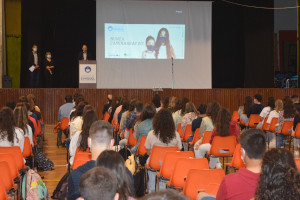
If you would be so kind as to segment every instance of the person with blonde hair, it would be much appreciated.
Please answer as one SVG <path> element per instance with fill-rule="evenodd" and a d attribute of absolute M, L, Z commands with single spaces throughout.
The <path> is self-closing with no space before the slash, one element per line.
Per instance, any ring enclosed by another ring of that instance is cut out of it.
<path fill-rule="evenodd" d="M 52 84 L 53 82 L 53 78 L 54 68 L 55 64 L 51 54 L 50 52 L 46 52 L 45 56 L 44 65 L 45 69 L 44 70 L 45 78 L 46 88 L 50 88 L 54 86 Z"/>

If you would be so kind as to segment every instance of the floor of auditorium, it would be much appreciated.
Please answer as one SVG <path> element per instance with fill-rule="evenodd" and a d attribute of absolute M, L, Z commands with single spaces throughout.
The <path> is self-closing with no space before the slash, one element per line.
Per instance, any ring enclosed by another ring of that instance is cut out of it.
<path fill-rule="evenodd" d="M 53 129 L 55 125 L 45 125 L 45 131 L 43 151 L 47 158 L 48 158 L 54 162 L 55 166 L 52 171 L 40 171 L 39 174 L 44 177 L 43 181 L 44 181 L 47 187 L 49 196 L 49 199 L 53 199 L 51 197 L 53 192 L 61 178 L 62 178 L 67 171 L 67 158 L 66 160 L 67 152 L 65 147 L 63 147 L 57 148 L 56 143 L 56 139 L 57 135 L 53 133 Z M 231 158 L 229 158 L 228 162 L 231 162 Z M 222 158 L 221 157 L 220 162 L 222 162 Z M 228 159 L 225 159 L 225 164 L 227 160 Z M 63 140 L 65 139 L 63 134 Z M 288 149 L 288 147 L 286 144 L 286 148 Z M 298 157 L 300 156 L 295 156 Z"/>

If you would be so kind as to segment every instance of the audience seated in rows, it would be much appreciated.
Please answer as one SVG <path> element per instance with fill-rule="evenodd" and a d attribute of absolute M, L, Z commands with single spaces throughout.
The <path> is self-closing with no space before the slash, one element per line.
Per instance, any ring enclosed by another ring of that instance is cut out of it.
<path fill-rule="evenodd" d="M 253 101 L 252 103 L 252 98 L 250 96 L 246 96 L 248 97 L 245 97 L 244 103 L 243 105 L 239 107 L 238 112 L 239 117 L 241 120 L 241 116 L 245 114 L 247 115 L 248 111 L 250 107 L 251 105 L 252 107 Z"/>
<path fill-rule="evenodd" d="M 267 106 L 263 108 L 263 109 L 260 114 L 260 118 L 261 122 L 257 125 L 257 128 L 262 127 L 263 123 L 264 123 L 264 119 L 269 116 L 270 112 L 274 110 L 275 106 L 275 101 L 277 100 L 273 97 L 269 97 L 268 100 Z"/>
<path fill-rule="evenodd" d="M 261 105 L 262 97 L 260 94 L 256 94 L 255 96 L 254 94 L 254 99 L 253 101 L 254 103 L 255 104 L 250 106 L 248 112 L 247 111 L 247 116 L 243 115 L 240 116 L 240 120 L 241 119 L 247 124 L 248 124 L 249 118 L 251 114 L 260 114 L 262 110 L 264 107 L 264 106 L 262 103 Z"/>
<path fill-rule="evenodd" d="M 25 137 L 28 137 L 30 141 L 30 143 L 32 147 L 34 146 L 33 139 L 33 135 L 32 130 L 28 123 L 27 110 L 25 110 L 25 106 L 18 106 L 14 109 L 13 113 L 14 115 L 15 126 L 19 128 L 23 131 Z"/>

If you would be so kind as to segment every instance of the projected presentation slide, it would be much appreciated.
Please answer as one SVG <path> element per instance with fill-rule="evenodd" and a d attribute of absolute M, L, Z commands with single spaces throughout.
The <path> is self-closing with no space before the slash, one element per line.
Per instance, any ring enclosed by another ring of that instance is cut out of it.
<path fill-rule="evenodd" d="M 185 25 L 179 24 L 124 24 L 104 23 L 105 47 L 105 58 L 134 59 L 184 59 L 185 55 Z"/>

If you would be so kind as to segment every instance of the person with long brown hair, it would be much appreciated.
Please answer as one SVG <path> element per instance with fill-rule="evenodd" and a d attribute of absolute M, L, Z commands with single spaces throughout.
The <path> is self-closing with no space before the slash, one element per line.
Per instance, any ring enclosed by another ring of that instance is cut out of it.
<path fill-rule="evenodd" d="M 182 119 L 181 128 L 182 129 L 182 133 L 184 133 L 185 129 L 188 124 L 192 124 L 192 121 L 198 117 L 199 115 L 197 110 L 195 106 L 192 102 L 188 102 L 186 105 L 185 114 Z"/>
<path fill-rule="evenodd" d="M 70 139 L 72 139 L 72 138 L 75 133 L 76 132 L 82 130 L 78 128 L 78 125 L 75 129 L 75 124 L 77 124 L 77 122 L 82 122 L 83 111 L 86 105 L 89 105 L 89 103 L 85 101 L 84 102 L 80 102 L 76 108 L 76 110 L 74 116 L 70 121 Z"/>
<path fill-rule="evenodd" d="M 278 132 L 281 128 L 285 120 L 286 121 L 294 121 L 294 118 L 297 114 L 298 113 L 293 103 L 293 101 L 289 98 L 288 98 L 284 101 L 284 106 L 283 111 L 279 112 L 278 125 L 275 131 Z M 286 138 L 286 136 L 282 134 L 279 134 L 279 140 L 276 136 L 276 146 L 279 147 L 284 147 L 283 139 L 284 141 Z"/>
<path fill-rule="evenodd" d="M 239 117 L 244 114 L 248 114 L 247 113 L 251 105 L 253 104 L 252 99 L 250 96 L 246 96 L 248 97 L 245 97 L 244 103 L 243 105 L 239 107 L 238 112 Z"/>
<path fill-rule="evenodd" d="M 149 132 L 145 143 L 145 147 L 147 150 L 147 154 L 150 155 L 152 150 L 154 146 L 176 146 L 180 149 L 182 148 L 182 144 L 181 139 L 179 134 L 175 129 L 175 125 L 172 116 L 171 112 L 166 109 L 162 109 L 154 116 L 153 123 L 153 130 Z M 148 185 L 148 192 L 150 193 L 154 192 L 155 184 L 155 178 L 156 172 L 154 172 L 148 171 L 149 178 Z M 160 182 L 159 187 L 161 188 L 165 188 L 165 183 Z"/>
<path fill-rule="evenodd" d="M 175 55 L 174 50 L 171 44 L 170 45 L 169 32 L 166 28 L 161 28 L 158 33 L 154 48 L 155 52 L 155 55 L 156 59 L 170 59 L 175 58 Z"/>
<path fill-rule="evenodd" d="M 177 98 L 174 96 L 173 96 L 169 98 L 169 109 L 173 114 L 173 110 L 175 106 Z"/>
<path fill-rule="evenodd" d="M 79 147 L 79 150 L 84 151 L 86 151 L 88 147 L 88 144 L 89 130 L 93 122 L 97 121 L 98 119 L 96 112 L 94 110 L 88 109 L 83 116 L 83 118 L 82 131 L 77 131 L 72 137 L 69 149 L 70 156 L 70 163 L 72 166 L 77 147 Z"/>
<path fill-rule="evenodd" d="M 112 101 L 111 106 L 108 110 L 108 112 L 110 115 L 109 119 L 108 120 L 109 123 L 111 123 L 113 119 L 115 111 L 116 111 L 117 107 L 119 107 L 119 103 L 120 101 L 119 97 L 113 97 Z"/>
<path fill-rule="evenodd" d="M 285 149 L 276 148 L 268 151 L 264 154 L 259 182 L 255 192 L 255 200 L 280 200 L 284 199 L 289 200 L 293 200 L 300 199 L 300 178 L 299 173 L 297 167 L 295 163 L 294 157 L 291 152 Z"/>
<path fill-rule="evenodd" d="M 15 126 L 14 115 L 13 117 L 13 112 L 10 108 L 6 107 L 3 107 L 0 111 L 0 147 L 19 146 L 22 152 L 23 152 L 24 147 L 24 143 L 25 139 L 23 131 L 19 128 Z"/>
<path fill-rule="evenodd" d="M 235 136 L 237 144 L 239 143 L 238 139 L 239 133 L 239 129 L 236 123 L 237 122 L 232 121 L 231 118 L 230 111 L 226 108 L 221 108 L 219 112 L 216 120 L 215 127 L 212 133 L 211 138 L 209 143 L 203 144 L 196 150 L 195 151 L 195 157 L 198 158 L 203 158 L 206 152 L 210 150 L 212 142 L 215 136 L 227 137 L 228 136 Z M 221 165 L 219 161 L 219 158 L 215 158 L 211 157 L 210 162 L 210 168 L 212 169 L 217 168 L 221 168 Z"/>
<path fill-rule="evenodd" d="M 23 106 L 18 106 L 14 109 L 13 114 L 14 112 L 14 118 L 16 127 L 20 128 L 23 132 L 25 137 L 28 137 L 30 141 L 30 143 L 32 147 L 34 146 L 33 139 L 33 135 L 32 130 L 28 123 L 27 110 L 25 110 Z"/>
<path fill-rule="evenodd" d="M 184 97 L 183 97 L 180 101 L 178 108 L 178 110 L 173 114 L 173 118 L 175 125 L 175 129 L 176 131 L 178 126 L 182 121 L 182 119 L 185 113 L 186 105 L 186 104 L 191 101 L 188 98 Z"/>

